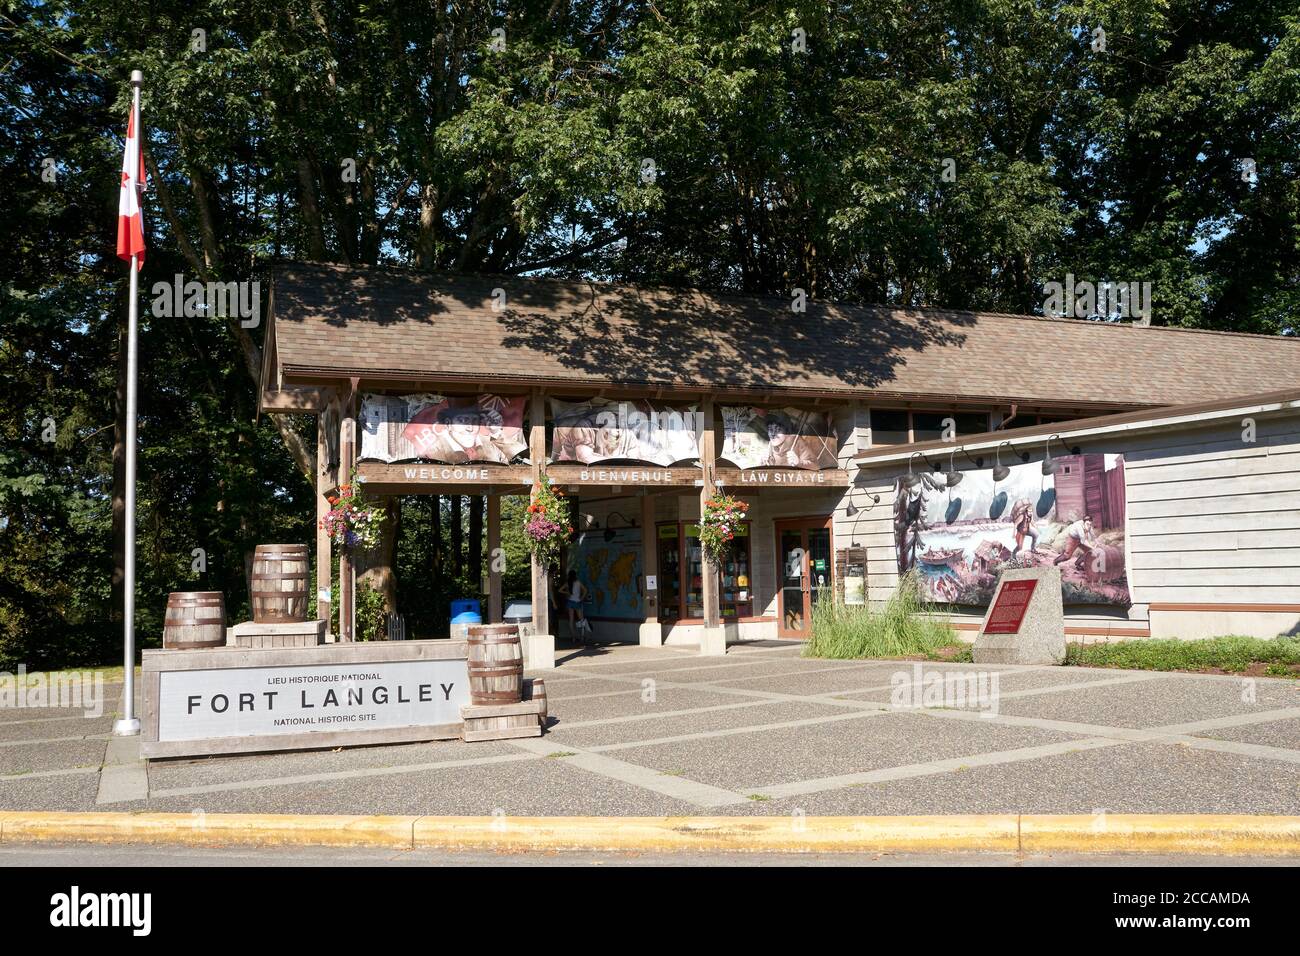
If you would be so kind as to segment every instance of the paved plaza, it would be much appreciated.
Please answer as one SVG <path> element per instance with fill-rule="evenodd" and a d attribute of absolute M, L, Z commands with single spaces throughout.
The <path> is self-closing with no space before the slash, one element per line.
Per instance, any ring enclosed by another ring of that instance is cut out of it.
<path fill-rule="evenodd" d="M 596 815 L 1094 813 L 1300 813 L 1300 681 L 1075 668 L 805 659 L 796 643 L 765 642 L 731 647 L 725 658 L 704 658 L 692 648 L 608 647 L 558 651 L 556 670 L 534 674 L 546 679 L 551 717 L 550 731 L 542 738 L 470 744 L 454 742 L 154 762 L 145 774 L 135 766 L 123 778 L 110 750 L 111 711 L 93 720 L 66 709 L 0 711 L 0 809 L 443 815 Z M 918 691 L 941 675 L 981 678 L 996 696 L 913 709 L 895 707 L 898 682 L 919 676 Z"/>

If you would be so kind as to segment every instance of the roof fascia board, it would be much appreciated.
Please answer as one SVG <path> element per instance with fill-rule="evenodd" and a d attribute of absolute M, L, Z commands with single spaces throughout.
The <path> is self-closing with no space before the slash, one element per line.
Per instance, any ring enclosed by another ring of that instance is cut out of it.
<path fill-rule="evenodd" d="M 1168 408 L 1170 414 L 1136 421 L 1070 428 L 1064 427 L 1067 423 L 1023 429 L 1012 429 L 960 441 L 943 443 L 928 442 L 902 446 L 890 446 L 894 451 L 875 455 L 869 450 L 859 454 L 857 460 L 859 469 L 871 468 L 877 465 L 905 461 L 916 453 L 940 452 L 964 447 L 967 452 L 993 449 L 1005 442 L 1031 441 L 1038 438 L 1057 436 L 1068 445 L 1071 439 L 1120 434 L 1139 434 L 1164 428 L 1207 423 L 1242 416 L 1246 417 L 1300 409 L 1300 392 L 1297 397 L 1194 412 L 1179 412 L 1176 407 Z"/>

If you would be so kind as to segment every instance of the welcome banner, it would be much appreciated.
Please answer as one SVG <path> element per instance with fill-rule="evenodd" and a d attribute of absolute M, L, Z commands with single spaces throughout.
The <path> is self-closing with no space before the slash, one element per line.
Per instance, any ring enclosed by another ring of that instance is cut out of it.
<path fill-rule="evenodd" d="M 991 469 L 962 472 L 961 482 L 949 488 L 942 474 L 924 472 L 915 488 L 908 488 L 900 477 L 895 491 L 895 533 L 900 573 L 915 570 L 926 599 L 958 605 L 986 605 L 992 598 L 1000 569 L 1051 566 L 1061 569 L 1064 603 L 1128 606 L 1131 602 L 1125 567 L 1125 522 L 1126 504 L 1123 455 L 1091 454 L 1054 458 L 1055 473 L 1043 475 L 1041 462 L 1014 465 L 1005 481 L 994 481 Z"/>
<path fill-rule="evenodd" d="M 826 412 L 786 408 L 770 409 L 748 406 L 723 406 L 724 444 L 720 457 L 743 469 L 765 467 L 784 467 L 817 470 L 837 467 L 836 442 L 830 414 Z"/>
<path fill-rule="evenodd" d="M 406 461 L 419 459 L 455 464 L 470 462 L 508 463 L 528 448 L 522 428 L 526 396 L 509 397 L 487 394 L 470 397 L 449 397 L 433 394 L 418 394 L 403 396 L 364 394 L 362 398 L 360 413 L 361 441 L 359 458 L 387 462 Z"/>
<path fill-rule="evenodd" d="M 642 461 L 665 466 L 681 461 L 696 459 L 699 455 L 699 434 L 697 405 L 676 407 L 649 401 L 615 401 L 597 398 L 584 402 L 567 402 L 551 398 L 550 405 L 554 424 L 552 461 L 590 463 L 618 460 Z"/>

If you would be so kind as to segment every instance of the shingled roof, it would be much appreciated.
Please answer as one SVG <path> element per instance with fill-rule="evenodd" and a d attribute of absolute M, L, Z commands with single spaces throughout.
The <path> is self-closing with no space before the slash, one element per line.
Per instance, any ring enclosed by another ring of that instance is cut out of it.
<path fill-rule="evenodd" d="M 289 263 L 273 278 L 272 372 L 280 382 L 356 375 L 364 380 L 543 384 L 555 387 L 640 386 L 862 397 L 1138 407 L 1214 400 L 1300 384 L 1300 339 L 950 310 L 852 306 L 810 301 L 805 313 L 793 313 L 788 299 L 745 297 L 566 280 L 435 275 L 388 268 Z M 504 308 L 494 310 L 494 289 L 505 292 Z"/>

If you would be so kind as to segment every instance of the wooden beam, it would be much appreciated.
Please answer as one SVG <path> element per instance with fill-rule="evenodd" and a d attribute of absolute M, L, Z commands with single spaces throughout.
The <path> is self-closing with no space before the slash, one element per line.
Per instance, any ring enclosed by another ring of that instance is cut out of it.
<path fill-rule="evenodd" d="M 488 623 L 500 623 L 503 616 L 502 569 L 504 562 L 504 557 L 501 551 L 500 533 L 501 527 L 501 504 L 500 495 L 487 495 L 488 614 L 487 619 Z"/>
<path fill-rule="evenodd" d="M 351 482 L 357 454 L 357 402 L 359 381 L 355 377 L 350 380 L 347 398 L 343 401 L 340 419 L 340 444 L 339 485 Z M 339 614 L 339 641 L 345 643 L 355 641 L 355 564 L 352 558 L 345 550 L 340 553 Z"/>
<path fill-rule="evenodd" d="M 715 495 L 714 474 L 716 455 L 716 434 L 714 428 L 714 405 L 712 396 L 706 396 L 701 403 L 701 413 L 703 417 L 703 428 L 700 441 L 702 486 L 700 493 L 700 516 L 704 514 L 704 503 Z M 718 569 L 705 562 L 702 567 L 702 595 L 704 606 L 704 621 L 706 629 L 720 626 L 721 619 Z"/>
<path fill-rule="evenodd" d="M 546 473 L 546 443 L 545 439 L 546 399 L 541 389 L 533 390 L 530 400 L 529 431 L 529 453 L 533 482 L 537 484 Z M 531 559 L 531 598 L 534 633 L 541 635 L 550 634 L 549 607 L 549 570 L 534 555 Z"/>
<path fill-rule="evenodd" d="M 326 401 L 325 394 L 326 390 L 319 387 L 293 387 L 272 391 L 263 391 L 260 396 L 260 411 L 271 413 L 307 413 L 319 415 L 324 409 Z"/>
<path fill-rule="evenodd" d="M 316 479 L 317 501 L 316 560 L 317 597 L 316 601 L 317 619 L 330 621 L 333 592 L 331 539 L 319 523 L 332 507 L 326 498 L 338 487 L 337 473 L 330 463 L 330 430 L 338 427 L 339 405 L 337 397 L 330 393 L 324 409 L 317 419 L 317 468 Z"/>
<path fill-rule="evenodd" d="M 655 522 L 656 502 L 654 496 L 644 494 L 641 498 L 641 511 L 640 520 L 642 528 L 642 570 L 644 576 L 658 576 L 657 531 Z M 659 590 L 645 589 L 646 602 L 644 624 L 659 627 Z"/>

